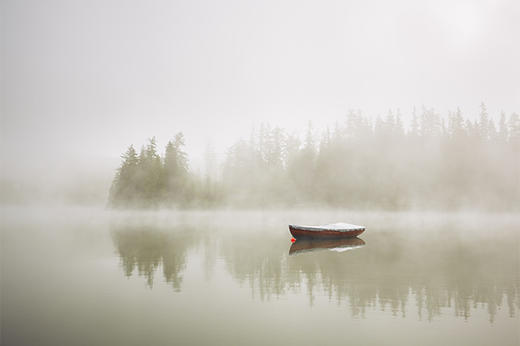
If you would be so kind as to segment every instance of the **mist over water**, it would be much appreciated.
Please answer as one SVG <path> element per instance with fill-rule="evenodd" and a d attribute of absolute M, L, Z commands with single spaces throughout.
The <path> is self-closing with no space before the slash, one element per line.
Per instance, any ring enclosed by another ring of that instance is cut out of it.
<path fill-rule="evenodd" d="M 2 339 L 6 344 L 35 345 L 68 344 L 80 339 L 89 344 L 171 344 L 230 343 L 263 344 L 266 331 L 272 344 L 298 344 L 305 342 L 376 344 L 389 339 L 412 345 L 426 333 L 431 335 L 424 344 L 517 344 L 520 301 L 519 217 L 513 214 L 487 215 L 476 214 L 315 211 L 270 212 L 262 211 L 107 212 L 96 209 L 49 209 L 29 212 L 27 208 L 4 208 L 2 238 Z M 360 236 L 365 245 L 346 251 L 330 251 L 346 247 L 340 243 L 324 249 L 321 243 L 310 244 L 304 253 L 288 254 L 297 243 L 290 243 L 287 223 L 296 219 L 306 223 L 322 223 L 329 220 L 347 219 L 356 222 L 363 221 L 368 230 Z M 301 328 L 310 323 L 314 328 Z"/>

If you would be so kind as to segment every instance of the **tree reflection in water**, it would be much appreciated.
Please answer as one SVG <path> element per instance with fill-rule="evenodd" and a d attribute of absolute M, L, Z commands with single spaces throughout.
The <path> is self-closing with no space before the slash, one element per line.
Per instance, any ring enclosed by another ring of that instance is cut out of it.
<path fill-rule="evenodd" d="M 430 319 L 443 313 L 443 309 L 453 309 L 456 315 L 468 319 L 472 309 L 486 308 L 492 323 L 498 310 L 502 308 L 505 299 L 509 316 L 514 318 L 519 302 L 519 277 L 518 242 L 510 237 L 486 239 L 472 238 L 414 236 L 410 239 L 400 236 L 397 229 L 375 235 L 361 248 L 346 252 L 329 251 L 325 248 L 345 247 L 344 241 L 338 241 L 337 247 L 333 244 L 317 243 L 313 250 L 308 244 L 288 245 L 291 250 L 297 245 L 305 249 L 296 256 L 287 256 L 287 247 L 275 238 L 267 239 L 259 232 L 254 232 L 258 237 L 245 236 L 241 239 L 233 238 L 223 242 L 221 251 L 231 275 L 240 282 L 248 281 L 254 295 L 267 300 L 304 289 L 312 306 L 317 295 L 327 295 L 330 301 L 334 301 L 338 304 L 348 304 L 352 315 L 363 317 L 367 309 L 390 310 L 393 315 L 406 317 L 407 305 L 415 303 L 419 319 Z"/>
<path fill-rule="evenodd" d="M 366 236 L 366 243 L 361 239 L 335 244 L 297 242 L 291 245 L 281 233 L 258 230 L 220 232 L 208 231 L 184 226 L 170 230 L 152 227 L 138 228 L 118 228 L 113 231 L 113 239 L 126 276 L 130 276 L 137 269 L 138 274 L 146 278 L 148 285 L 152 288 L 155 272 L 162 265 L 165 280 L 180 292 L 188 250 L 199 243 L 203 248 L 207 258 L 203 261 L 206 271 L 206 280 L 210 280 L 215 267 L 216 256 L 223 259 L 227 271 L 240 285 L 247 284 L 250 288 L 254 299 L 269 300 L 275 297 L 306 292 L 310 305 L 314 304 L 316 296 L 325 295 L 331 302 L 348 307 L 354 317 L 364 317 L 368 309 L 389 311 L 396 316 L 406 317 L 410 304 L 415 304 L 419 319 L 431 320 L 436 316 L 447 313 L 446 309 L 451 309 L 457 317 L 468 319 L 474 309 L 487 309 L 490 323 L 494 321 L 497 311 L 506 305 L 510 317 L 515 317 L 519 302 L 519 278 L 518 239 L 513 237 L 482 238 L 426 236 L 424 232 L 410 237 L 399 236 L 399 230 L 389 230 Z M 349 247 L 356 248 L 351 251 L 338 252 L 328 250 Z M 288 247 L 290 252 L 299 255 L 289 256 Z"/>
<path fill-rule="evenodd" d="M 153 287 L 154 275 L 159 266 L 162 265 L 163 273 L 166 282 L 170 283 L 176 291 L 181 292 L 182 274 L 186 266 L 186 254 L 188 249 L 195 241 L 194 235 L 191 231 L 190 227 L 182 227 L 182 229 L 162 229 L 151 226 L 141 227 L 131 226 L 129 227 L 118 227 L 112 231 L 112 238 L 121 261 L 122 266 L 126 276 L 130 277 L 137 268 L 137 274 L 146 278 L 149 288 Z"/>

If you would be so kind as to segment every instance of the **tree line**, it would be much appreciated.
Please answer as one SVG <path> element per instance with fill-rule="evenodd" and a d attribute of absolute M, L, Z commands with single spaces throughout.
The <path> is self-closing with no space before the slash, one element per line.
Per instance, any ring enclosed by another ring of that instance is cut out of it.
<path fill-rule="evenodd" d="M 248 139 L 241 139 L 229 148 L 217 174 L 202 177 L 190 171 L 187 154 L 183 150 L 185 137 L 180 133 L 168 143 L 163 158 L 158 154 L 154 137 L 138 156 L 133 146 L 129 147 L 115 176 L 110 195 L 110 203 L 114 206 L 230 206 L 253 207 L 286 206 L 321 206 L 359 208 L 403 209 L 416 208 L 448 209 L 469 207 L 493 210 L 518 210 L 520 206 L 520 116 L 515 113 L 508 116 L 502 113 L 496 122 L 482 103 L 477 120 L 470 120 L 458 110 L 443 117 L 433 109 L 414 110 L 409 125 L 405 126 L 399 111 L 389 111 L 385 117 L 370 118 L 358 111 L 349 111 L 344 121 L 317 133 L 310 124 L 303 137 L 266 124 L 252 130 Z"/>
<path fill-rule="evenodd" d="M 211 190 L 196 178 L 189 170 L 187 153 L 184 151 L 185 141 L 183 133 L 178 133 L 166 146 L 164 156 L 159 155 L 155 136 L 151 138 L 146 146 L 142 146 L 139 156 L 132 144 L 122 156 L 122 162 L 116 173 L 110 190 L 109 199 L 110 205 L 114 207 L 150 207 L 165 206 L 169 207 L 180 206 L 186 206 L 203 200 L 208 201 L 212 198 L 204 193 Z M 204 192 L 199 191 L 204 187 Z"/>

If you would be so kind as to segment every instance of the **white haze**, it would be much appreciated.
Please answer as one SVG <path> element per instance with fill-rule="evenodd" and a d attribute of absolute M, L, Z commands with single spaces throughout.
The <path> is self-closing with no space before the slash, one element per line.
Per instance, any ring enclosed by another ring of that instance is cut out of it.
<path fill-rule="evenodd" d="M 0 2 L 0 58 L 1 172 L 3 179 L 44 182 L 53 184 L 79 180 L 82 184 L 97 183 L 107 187 L 119 162 L 119 156 L 129 144 L 141 145 L 148 137 L 157 136 L 160 149 L 178 131 L 184 131 L 192 168 L 201 167 L 206 146 L 221 154 L 240 137 L 247 137 L 251 127 L 266 122 L 294 131 L 302 131 L 310 120 L 317 129 L 342 120 L 349 109 L 360 109 L 370 116 L 384 115 L 390 109 L 400 109 L 406 119 L 414 107 L 434 107 L 442 114 L 460 107 L 464 115 L 471 118 L 477 117 L 480 103 L 485 101 L 491 116 L 520 111 L 520 44 L 520 3 L 516 1 L 285 1 L 132 1 L 124 0 L 82 1 L 5 1 Z"/>

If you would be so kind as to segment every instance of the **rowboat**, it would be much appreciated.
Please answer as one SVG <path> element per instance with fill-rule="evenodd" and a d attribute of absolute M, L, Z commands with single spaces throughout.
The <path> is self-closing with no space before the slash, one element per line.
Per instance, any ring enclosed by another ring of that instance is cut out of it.
<path fill-rule="evenodd" d="M 303 253 L 323 250 L 327 250 L 335 252 L 342 252 L 359 248 L 364 246 L 365 242 L 359 238 L 355 237 L 353 238 L 336 238 L 334 239 L 330 238 L 316 239 L 310 238 L 305 239 L 300 239 L 291 244 L 289 251 L 289 255 L 293 255 Z"/>
<path fill-rule="evenodd" d="M 321 225 L 317 226 L 297 225 L 289 225 L 289 229 L 294 238 L 348 238 L 355 237 L 359 235 L 365 231 L 365 227 L 363 226 L 356 225 L 344 223 L 333 223 L 335 224 Z"/>

